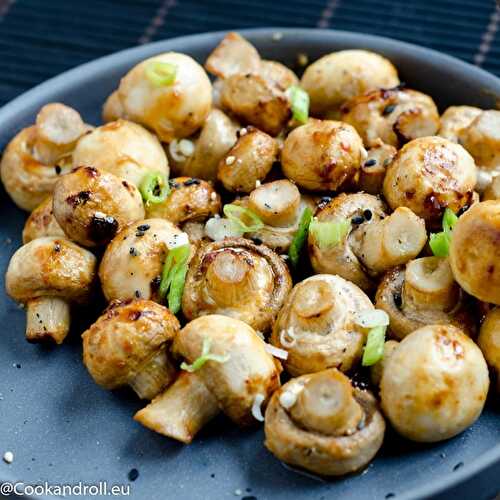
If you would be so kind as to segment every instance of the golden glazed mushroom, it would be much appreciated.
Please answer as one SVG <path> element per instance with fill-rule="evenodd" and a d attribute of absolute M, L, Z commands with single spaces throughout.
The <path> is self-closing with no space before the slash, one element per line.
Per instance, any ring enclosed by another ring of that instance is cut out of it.
<path fill-rule="evenodd" d="M 221 410 L 232 420 L 240 426 L 253 425 L 257 419 L 261 418 L 261 407 L 264 407 L 272 393 L 279 387 L 281 367 L 267 351 L 265 343 L 250 326 L 237 319 L 219 315 L 208 315 L 193 320 L 184 327 L 174 340 L 173 351 L 183 357 L 193 368 L 196 360 L 203 356 L 203 346 L 209 345 L 210 354 L 222 357 L 217 361 L 209 359 L 195 372 L 216 399 Z"/>
<path fill-rule="evenodd" d="M 85 303 L 89 301 L 96 276 L 96 259 L 93 254 L 62 237 L 43 237 L 35 239 L 19 248 L 10 260 L 5 279 L 7 293 L 15 300 L 26 305 L 27 311 L 26 337 L 29 342 L 52 341 L 60 345 L 68 334 L 70 325 L 70 303 Z"/>
<path fill-rule="evenodd" d="M 105 311 L 90 328 L 83 333 L 83 361 L 94 381 L 99 385 L 107 389 L 114 389 L 128 384 L 141 399 L 151 399 L 168 386 L 174 380 L 176 371 L 168 353 L 169 345 L 180 328 L 178 320 L 167 308 L 149 300 L 113 301 Z"/>
<path fill-rule="evenodd" d="M 435 442 L 450 438 L 460 433 L 475 422 L 484 407 L 489 386 L 488 369 L 483 356 L 478 346 L 460 330 L 452 326 L 431 325 L 416 330 L 402 340 L 390 356 L 384 368 L 381 383 L 381 397 L 383 410 L 395 429 L 405 437 L 414 441 L 427 442 Z"/>
<path fill-rule="evenodd" d="M 32 211 L 25 224 L 22 236 L 24 245 L 37 238 L 48 236 L 65 237 L 65 233 L 55 218 L 53 212 L 53 203 L 52 196 L 49 196 L 37 207 Z"/>
<path fill-rule="evenodd" d="M 399 343 L 398 341 L 394 340 L 389 340 L 384 342 L 384 346 L 382 358 L 376 363 L 370 367 L 370 379 L 373 385 L 379 386 L 381 381 L 382 375 L 385 368 L 390 357 L 395 350 Z"/>
<path fill-rule="evenodd" d="M 362 140 L 352 125 L 341 122 L 328 120 L 309 120 L 306 124 L 296 128 L 286 137 L 281 155 L 282 168 L 285 176 L 303 188 L 315 191 L 337 191 L 356 181 L 359 177 L 359 172 L 361 165 L 367 158 L 367 153 L 363 146 Z"/>
<path fill-rule="evenodd" d="M 453 230 L 450 248 L 450 264 L 455 279 L 466 292 L 483 301 L 499 305 L 500 299 L 500 201 L 491 200 L 475 204 L 460 217 Z"/>
<path fill-rule="evenodd" d="M 389 332 L 392 337 L 402 339 L 415 330 L 429 324 L 451 324 L 461 328 L 467 333 L 471 335 L 475 333 L 475 324 L 464 296 L 454 278 L 447 258 L 433 256 L 416 259 L 407 263 L 405 267 L 399 266 L 387 272 L 378 287 L 376 295 L 376 307 L 387 312 L 390 319 Z"/>
<path fill-rule="evenodd" d="M 500 312 L 500 308 L 493 308 L 486 316 L 481 327 L 478 339 L 478 344 L 489 366 L 496 376 L 497 384 L 497 391 L 500 391 Z"/>
<path fill-rule="evenodd" d="M 279 460 L 323 476 L 340 476 L 360 470 L 370 462 L 382 445 L 385 429 L 385 422 L 378 409 L 375 398 L 368 392 L 353 387 L 347 377 L 335 369 L 331 369 L 294 378 L 273 394 L 265 414 L 265 445 Z"/>
<path fill-rule="evenodd" d="M 486 189 L 483 194 L 482 201 L 493 200 L 500 200 L 500 176 L 496 176 L 492 179 L 491 183 Z"/>
<path fill-rule="evenodd" d="M 89 247 L 106 245 L 121 229 L 134 222 L 143 219 L 145 215 L 144 206 L 140 192 L 135 186 L 109 172 L 99 170 L 93 167 L 88 166 L 74 169 L 71 173 L 62 176 L 55 185 L 53 197 L 53 210 L 55 218 L 68 237 L 81 245 Z"/>
<path fill-rule="evenodd" d="M 445 208 L 449 208 L 454 212 L 471 203 L 473 199 L 473 191 L 476 184 L 477 175 L 474 161 L 468 152 L 461 146 L 440 137 L 426 137 L 416 139 L 408 143 L 401 149 L 388 167 L 384 182 L 383 190 L 385 198 L 392 209 L 399 207 L 408 207 L 417 215 L 423 218 L 431 225 L 440 222 Z"/>
<path fill-rule="evenodd" d="M 168 179 L 169 171 L 167 158 L 158 138 L 136 123 L 120 119 L 106 124 L 95 129 L 79 141 L 73 154 L 73 167 L 90 166 L 107 171 L 135 185 L 139 186 L 146 175 L 152 173 L 161 173 Z"/>
<path fill-rule="evenodd" d="M 212 104 L 212 87 L 207 75 L 201 66 L 188 55 L 174 52 L 169 52 L 154 56 L 141 62 L 133 68 L 122 78 L 118 90 L 118 95 L 125 114 L 129 119 L 141 124 L 154 131 L 161 141 L 166 142 L 186 137 L 192 134 L 202 126 L 210 111 Z"/>
<path fill-rule="evenodd" d="M 28 211 L 35 209 L 47 196 L 51 194 L 60 174 L 67 172 L 71 167 L 71 154 L 78 139 L 91 129 L 83 122 L 78 112 L 62 104 L 56 103 L 51 103 L 42 108 L 37 116 L 35 125 L 25 128 L 12 139 L 5 150 L 0 165 L 0 176 L 6 190 L 18 207 Z"/>
<path fill-rule="evenodd" d="M 440 124 L 438 111 L 434 102 L 430 96 L 414 90 L 398 87 L 390 89 L 380 89 L 358 96 L 344 104 L 341 109 L 341 119 L 355 127 L 362 138 L 365 146 L 371 147 L 377 144 L 378 139 L 387 144 L 398 147 L 415 138 L 435 135 L 438 130 Z"/>
<path fill-rule="evenodd" d="M 383 184 L 387 168 L 394 158 L 397 152 L 395 147 L 385 144 L 379 140 L 374 146 L 369 149 L 367 157 L 361 167 L 358 185 L 359 190 L 375 195 L 381 194 L 383 189 Z"/>
<path fill-rule="evenodd" d="M 271 250 L 263 245 L 256 245 L 249 240 L 241 238 L 227 238 L 222 241 L 210 243 L 199 248 L 190 264 L 186 279 L 182 302 L 182 310 L 187 319 L 192 319 L 209 314 L 223 314 L 243 321 L 258 331 L 268 331 L 292 286 L 289 271 L 283 260 Z"/>
<path fill-rule="evenodd" d="M 310 96 L 311 113 L 316 116 L 337 117 L 341 105 L 348 100 L 369 91 L 379 88 L 395 88 L 399 83 L 397 71 L 390 61 L 378 54 L 363 50 L 344 50 L 326 55 L 307 67 L 301 80 L 301 85 Z"/>
<path fill-rule="evenodd" d="M 469 126 L 474 119 L 483 111 L 479 108 L 468 106 L 451 106 L 445 110 L 440 119 L 440 127 L 438 135 L 454 142 L 459 142 L 459 134 L 461 130 Z"/>
<path fill-rule="evenodd" d="M 310 277 L 294 286 L 280 311 L 273 328 L 271 339 L 272 344 L 288 352 L 288 356 L 284 363 L 286 369 L 293 377 L 334 367 L 344 372 L 356 366 L 361 358 L 367 331 L 357 321 L 357 314 L 362 311 L 370 311 L 374 309 L 372 303 L 362 290 L 352 283 L 338 276 L 326 274 L 320 274 Z"/>

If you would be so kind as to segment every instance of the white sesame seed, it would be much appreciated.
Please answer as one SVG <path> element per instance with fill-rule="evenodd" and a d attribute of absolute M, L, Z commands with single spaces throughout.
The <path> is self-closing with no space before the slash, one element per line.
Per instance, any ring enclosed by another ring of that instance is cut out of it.
<path fill-rule="evenodd" d="M 261 186 L 261 182 L 260 180 L 256 180 L 255 185 L 256 189 L 257 188 Z"/>
<path fill-rule="evenodd" d="M 216 192 L 212 192 L 210 195 L 210 199 L 213 201 L 215 201 L 217 197 L 217 196 Z"/>
<path fill-rule="evenodd" d="M 7 464 L 11 464 L 12 463 L 14 459 L 14 455 L 13 452 L 9 451 L 8 451 L 3 454 L 3 459 Z"/>
<path fill-rule="evenodd" d="M 242 494 L 242 490 L 240 489 L 236 489 L 234 493 L 235 496 L 241 496 Z"/>
<path fill-rule="evenodd" d="M 235 156 L 228 156 L 225 161 L 226 165 L 231 165 L 235 162 L 236 158 Z"/>
<path fill-rule="evenodd" d="M 239 131 L 239 133 L 240 137 L 246 135 L 248 132 L 246 128 L 241 128 Z"/>

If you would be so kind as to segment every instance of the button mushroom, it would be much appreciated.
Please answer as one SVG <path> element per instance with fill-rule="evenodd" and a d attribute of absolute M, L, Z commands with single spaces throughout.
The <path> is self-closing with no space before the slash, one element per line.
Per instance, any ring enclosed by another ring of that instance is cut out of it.
<path fill-rule="evenodd" d="M 136 298 L 141 298 L 159 301 L 159 288 L 163 267 L 169 248 L 175 246 L 178 239 L 183 237 L 183 233 L 169 221 L 161 219 L 147 219 L 135 223 L 123 229 L 107 246 L 99 268 L 99 275 L 104 295 L 108 301 L 115 299 L 125 300 Z"/>
<path fill-rule="evenodd" d="M 24 245 L 37 238 L 48 236 L 65 237 L 65 233 L 55 218 L 52 210 L 53 203 L 52 196 L 49 196 L 37 207 L 32 211 L 25 224 L 22 235 Z"/>
<path fill-rule="evenodd" d="M 272 344 L 288 352 L 288 356 L 284 363 L 286 369 L 293 377 L 334 367 L 344 372 L 356 366 L 361 358 L 366 338 L 366 331 L 356 320 L 358 311 L 373 311 L 373 305 L 363 291 L 352 283 L 338 276 L 326 274 L 319 274 L 308 278 L 294 286 L 279 313 L 273 328 L 271 339 Z"/>
<path fill-rule="evenodd" d="M 372 460 L 382 444 L 385 430 L 385 422 L 379 411 L 374 397 L 368 392 L 353 387 L 347 377 L 334 368 L 316 373 L 301 376 L 290 381 L 273 394 L 265 414 L 265 445 L 279 460 L 323 476 L 339 476 L 354 472 L 363 468 Z"/>
<path fill-rule="evenodd" d="M 115 121 L 121 119 L 127 119 L 125 111 L 122 104 L 117 90 L 115 90 L 109 96 L 106 100 L 103 106 L 102 113 L 102 118 L 104 123 Z"/>
<path fill-rule="evenodd" d="M 500 260 L 500 202 L 496 200 L 491 200 L 475 204 L 460 217 L 453 229 L 449 255 L 451 268 L 455 279 L 466 292 L 483 301 L 500 305 L 500 268 L 498 264 Z"/>
<path fill-rule="evenodd" d="M 5 188 L 17 206 L 25 210 L 30 211 L 37 207 L 46 197 L 52 193 L 53 188 L 61 173 L 66 173 L 71 167 L 71 154 L 77 140 L 83 135 L 89 131 L 89 126 L 83 122 L 78 112 L 62 104 L 52 103 L 43 107 L 37 116 L 36 124 L 24 129 L 13 138 L 5 150 L 0 165 L 0 175 Z"/>
<path fill-rule="evenodd" d="M 180 328 L 178 320 L 167 308 L 149 300 L 113 301 L 105 311 L 90 328 L 83 333 L 83 361 L 94 381 L 99 385 L 107 389 L 114 389 L 128 384 L 141 399 L 152 399 L 174 380 L 176 371 L 168 353 L 169 345 Z"/>
<path fill-rule="evenodd" d="M 189 365 L 183 365 L 187 369 L 194 370 L 216 399 L 221 410 L 238 425 L 245 426 L 255 423 L 256 418 L 261 419 L 261 407 L 265 406 L 269 397 L 280 385 L 279 378 L 281 367 L 266 350 L 265 343 L 250 326 L 237 319 L 219 315 L 208 315 L 193 320 L 184 327 L 174 340 L 173 351 L 183 357 Z M 210 355 L 206 356 L 208 344 Z M 207 357 L 201 363 L 203 356 Z"/>
<path fill-rule="evenodd" d="M 367 157 L 361 167 L 358 188 L 362 191 L 375 195 L 381 194 L 383 189 L 383 184 L 386 173 L 387 166 L 392 162 L 397 152 L 396 148 L 378 141 L 374 146 L 369 149 Z"/>
<path fill-rule="evenodd" d="M 398 341 L 394 340 L 389 340 L 384 343 L 384 347 L 382 357 L 379 361 L 370 367 L 370 379 L 373 385 L 379 386 L 381 381 L 382 375 L 384 370 L 387 365 L 387 362 L 389 358 L 395 350 L 399 343 Z"/>
<path fill-rule="evenodd" d="M 73 167 L 90 166 L 107 171 L 135 185 L 139 186 L 146 175 L 150 173 L 161 173 L 168 179 L 169 171 L 168 162 L 164 151 L 156 137 L 138 124 L 120 119 L 97 128 L 80 140 L 77 145 L 73 154 Z"/>
<path fill-rule="evenodd" d="M 355 127 L 362 138 L 365 145 L 369 147 L 376 145 L 378 140 L 390 145 L 398 147 L 415 138 L 435 135 L 438 130 L 440 124 L 438 111 L 434 102 L 430 96 L 414 90 L 398 87 L 390 89 L 378 89 L 356 97 L 344 104 L 341 109 L 341 119 Z"/>
<path fill-rule="evenodd" d="M 315 272 L 337 274 L 353 282 L 366 291 L 374 287 L 373 277 L 390 268 L 407 261 L 418 255 L 424 246 L 427 238 L 424 222 L 409 209 L 399 209 L 386 217 L 383 204 L 378 197 L 362 193 L 339 195 L 318 212 L 309 230 L 308 245 L 311 263 Z M 331 242 L 324 240 L 322 233 L 314 230 L 315 221 L 320 224 L 345 224 L 347 230 L 340 240 Z"/>
<path fill-rule="evenodd" d="M 441 222 L 443 211 L 447 207 L 456 212 L 463 207 L 471 204 L 477 177 L 475 163 L 469 153 L 461 146 L 445 139 L 438 137 L 425 137 L 416 139 L 408 143 L 401 149 L 388 167 L 384 182 L 383 190 L 385 198 L 392 209 L 403 206 L 409 208 L 417 215 L 423 218 L 431 225 Z"/>
<path fill-rule="evenodd" d="M 96 259 L 93 254 L 62 237 L 42 237 L 25 244 L 16 251 L 10 260 L 5 279 L 7 293 L 15 300 L 26 305 L 27 311 L 26 337 L 29 342 L 52 341 L 60 345 L 68 334 L 70 325 L 70 303 L 87 303 L 91 294 L 96 275 Z"/>
<path fill-rule="evenodd" d="M 279 256 L 263 245 L 256 245 L 247 239 L 239 238 L 228 238 L 222 241 L 210 243 L 199 248 L 190 264 L 186 279 L 182 302 L 182 310 L 187 319 L 192 319 L 209 314 L 222 314 L 242 320 L 258 331 L 268 331 L 291 288 L 291 279 L 287 266 Z"/>
<path fill-rule="evenodd" d="M 481 326 L 480 333 L 478 339 L 478 344 L 488 364 L 496 376 L 497 386 L 497 391 L 500 391 L 500 312 L 500 308 L 493 308 L 486 316 Z"/>
<path fill-rule="evenodd" d="M 279 150 L 277 141 L 265 133 L 253 127 L 247 127 L 247 131 L 244 135 L 240 135 L 236 143 L 221 160 L 219 164 L 217 176 L 227 190 L 234 192 L 243 192 L 248 193 L 254 189 L 257 182 L 262 182 L 270 172 L 274 162 L 277 160 Z"/>
<path fill-rule="evenodd" d="M 445 110 L 440 119 L 440 127 L 438 135 L 454 142 L 459 142 L 458 136 L 461 130 L 469 126 L 474 119 L 483 111 L 478 108 L 470 106 L 451 106 Z"/>
<path fill-rule="evenodd" d="M 309 120 L 306 124 L 296 128 L 286 137 L 281 155 L 282 168 L 285 176 L 303 188 L 316 191 L 337 191 L 358 179 L 361 163 L 365 161 L 367 154 L 360 137 L 352 125 L 340 122 L 327 120 Z"/>
<path fill-rule="evenodd" d="M 486 188 L 483 194 L 482 201 L 493 200 L 500 200 L 500 175 L 493 177 L 493 178 L 490 185 Z"/>
<path fill-rule="evenodd" d="M 460 330 L 452 326 L 436 325 L 429 325 L 413 332 L 402 340 L 390 356 L 383 371 L 381 383 L 381 399 L 384 412 L 396 430 L 406 438 L 422 442 L 435 442 L 450 438 L 460 433 L 475 422 L 484 407 L 489 385 L 488 370 L 483 356 L 478 346 Z"/>
<path fill-rule="evenodd" d="M 71 173 L 62 176 L 55 185 L 53 197 L 53 208 L 54 216 L 69 238 L 84 246 L 90 247 L 106 245 L 121 229 L 134 222 L 144 218 L 145 213 L 141 194 L 135 186 L 109 172 L 99 170 L 89 166 L 74 169 Z"/>
<path fill-rule="evenodd" d="M 345 50 L 325 55 L 307 67 L 301 79 L 301 85 L 310 96 L 311 113 L 316 116 L 326 116 L 335 117 L 344 102 L 354 97 L 379 88 L 390 88 L 395 87 L 399 84 L 399 80 L 396 69 L 391 62 L 378 54 L 363 50 Z"/>

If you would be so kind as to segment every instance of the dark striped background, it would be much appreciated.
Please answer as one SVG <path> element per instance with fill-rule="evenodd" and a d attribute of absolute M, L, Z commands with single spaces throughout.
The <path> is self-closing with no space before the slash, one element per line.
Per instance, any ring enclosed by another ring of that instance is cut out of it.
<path fill-rule="evenodd" d="M 490 71 L 500 75 L 500 9 L 493 0 L 271 0 L 205 0 L 85 0 L 80 2 L 68 0 L 0 0 L 0 105 L 40 82 L 67 69 L 103 55 L 142 43 L 192 33 L 225 29 L 267 26 L 329 27 L 387 36 L 434 48 L 481 66 Z"/>

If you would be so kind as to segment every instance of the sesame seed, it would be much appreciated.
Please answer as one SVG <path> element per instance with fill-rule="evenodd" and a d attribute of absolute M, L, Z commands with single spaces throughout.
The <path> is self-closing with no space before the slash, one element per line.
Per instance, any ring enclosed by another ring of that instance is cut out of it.
<path fill-rule="evenodd" d="M 4 462 L 8 463 L 6 464 L 10 464 L 12 463 L 14 459 L 14 454 L 12 453 L 14 452 L 8 451 L 4 453 L 3 458 Z"/>
<path fill-rule="evenodd" d="M 239 131 L 239 135 L 240 137 L 246 135 L 248 132 L 249 131 L 245 128 L 241 128 Z"/>
<path fill-rule="evenodd" d="M 261 182 L 260 180 L 256 180 L 255 185 L 256 189 L 257 188 L 261 186 Z"/>
<path fill-rule="evenodd" d="M 376 165 L 377 161 L 377 160 L 373 158 L 368 160 L 364 163 L 364 167 L 370 167 Z"/>
<path fill-rule="evenodd" d="M 232 156 L 228 156 L 225 161 L 226 165 L 231 165 L 235 162 L 236 158 L 237 157 L 230 155 Z"/>
<path fill-rule="evenodd" d="M 241 489 L 236 489 L 234 493 L 235 496 L 241 496 L 243 492 L 242 491 Z"/>

